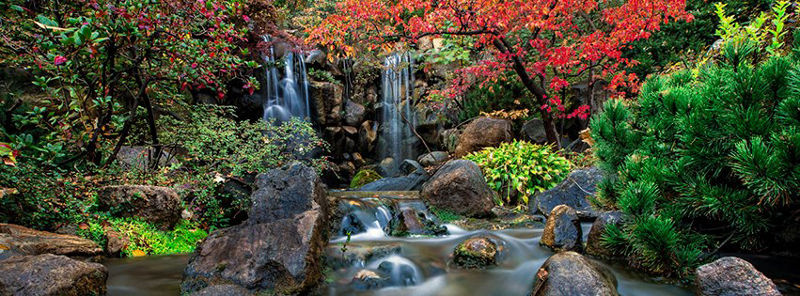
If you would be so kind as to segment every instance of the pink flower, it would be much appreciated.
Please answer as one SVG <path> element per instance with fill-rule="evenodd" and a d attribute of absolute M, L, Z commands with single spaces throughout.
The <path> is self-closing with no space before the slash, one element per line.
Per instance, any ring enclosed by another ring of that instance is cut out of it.
<path fill-rule="evenodd" d="M 67 62 L 67 58 L 64 57 L 59 55 L 55 57 L 53 63 L 57 66 L 61 65 Z"/>
<path fill-rule="evenodd" d="M 243 15 L 243 18 L 245 22 L 250 22 L 250 18 L 246 15 Z"/>
<path fill-rule="evenodd" d="M 192 63 L 191 66 L 191 68 L 195 69 L 196 67 L 197 69 L 198 64 L 196 63 Z"/>

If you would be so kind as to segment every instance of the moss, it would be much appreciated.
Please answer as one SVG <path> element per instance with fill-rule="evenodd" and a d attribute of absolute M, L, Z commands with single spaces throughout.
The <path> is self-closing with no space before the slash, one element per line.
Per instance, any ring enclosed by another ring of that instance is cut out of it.
<path fill-rule="evenodd" d="M 352 179 L 349 188 L 359 188 L 367 184 L 381 179 L 381 176 L 375 170 L 369 169 L 362 169 Z"/>
<path fill-rule="evenodd" d="M 449 223 L 463 219 L 464 217 L 453 212 L 445 209 L 441 209 L 436 207 L 430 206 L 432 207 L 429 207 L 430 212 L 434 215 L 443 223 Z"/>
<path fill-rule="evenodd" d="M 472 238 L 463 242 L 456 247 L 454 251 L 453 262 L 459 267 L 471 269 L 478 269 L 497 264 L 496 257 L 498 250 L 495 244 L 486 238 Z"/>

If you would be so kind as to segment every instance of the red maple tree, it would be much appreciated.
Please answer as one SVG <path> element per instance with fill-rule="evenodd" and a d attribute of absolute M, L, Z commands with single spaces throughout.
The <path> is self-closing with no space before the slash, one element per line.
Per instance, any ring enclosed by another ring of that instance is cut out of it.
<path fill-rule="evenodd" d="M 474 50 L 490 53 L 490 57 L 460 70 L 449 89 L 451 95 L 458 95 L 470 85 L 497 78 L 502 73 L 513 72 L 533 95 L 531 105 L 540 110 L 549 142 L 558 143 L 554 121 L 558 109 L 564 117 L 585 117 L 590 111 L 587 106 L 580 106 L 567 113 L 558 94 L 577 79 L 609 79 L 609 90 L 614 91 L 636 86 L 637 77 L 625 71 L 625 67 L 637 61 L 622 58 L 622 52 L 630 42 L 647 38 L 664 23 L 680 19 L 690 21 L 692 16 L 685 11 L 685 0 L 433 0 L 429 1 L 411 0 L 378 1 L 364 0 L 344 0 L 336 4 L 336 10 L 318 25 L 309 30 L 308 42 L 325 48 L 333 55 L 353 55 L 359 50 L 391 50 L 397 44 L 414 44 L 424 37 L 469 37 Z"/>

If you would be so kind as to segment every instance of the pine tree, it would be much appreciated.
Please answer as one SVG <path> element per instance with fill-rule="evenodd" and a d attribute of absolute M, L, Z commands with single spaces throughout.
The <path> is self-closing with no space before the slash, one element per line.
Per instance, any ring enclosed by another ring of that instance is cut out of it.
<path fill-rule="evenodd" d="M 621 227 L 609 227 L 604 237 L 606 245 L 628 258 L 631 264 L 654 273 L 683 277 L 690 276 L 693 270 L 721 248 L 744 250 L 762 249 L 775 246 L 775 233 L 785 225 L 787 219 L 796 219 L 800 186 L 800 57 L 797 52 L 786 55 L 773 54 L 764 61 L 759 45 L 744 38 L 724 45 L 721 62 L 703 68 L 698 72 L 685 71 L 649 79 L 643 86 L 638 99 L 632 102 L 610 101 L 604 107 L 604 111 L 591 121 L 592 135 L 596 142 L 594 150 L 602 168 L 610 177 L 600 185 L 599 202 L 627 214 L 625 222 Z"/>

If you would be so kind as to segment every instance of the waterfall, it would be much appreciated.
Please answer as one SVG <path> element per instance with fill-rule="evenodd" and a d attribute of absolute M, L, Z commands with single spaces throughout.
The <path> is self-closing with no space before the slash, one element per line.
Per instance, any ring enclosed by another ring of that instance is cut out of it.
<path fill-rule="evenodd" d="M 282 78 L 279 73 L 276 63 L 274 47 L 270 46 L 269 52 L 264 58 L 266 66 L 265 69 L 265 84 L 263 88 L 265 95 L 263 103 L 263 120 L 275 119 L 279 122 L 289 121 L 293 116 L 307 121 L 310 116 L 310 108 L 309 99 L 308 82 L 303 54 L 288 52 L 283 57 L 284 66 Z M 272 41 L 269 36 L 264 36 L 264 41 L 268 43 Z"/>
<path fill-rule="evenodd" d="M 415 159 L 415 148 L 417 141 L 412 130 L 416 122 L 416 116 L 412 104 L 414 73 L 413 59 L 409 53 L 403 54 L 394 54 L 385 58 L 382 76 L 382 119 L 381 138 L 379 144 L 379 154 L 382 159 L 391 158 L 395 161 L 391 173 L 395 173 L 404 159 Z"/>

